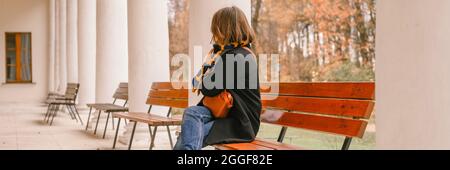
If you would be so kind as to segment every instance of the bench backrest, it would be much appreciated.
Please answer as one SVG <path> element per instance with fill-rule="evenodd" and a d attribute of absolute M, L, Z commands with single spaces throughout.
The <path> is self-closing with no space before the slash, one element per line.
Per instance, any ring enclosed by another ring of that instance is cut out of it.
<path fill-rule="evenodd" d="M 116 90 L 113 96 L 113 97 L 116 101 L 118 99 L 127 101 L 128 99 L 128 83 L 123 82 L 121 83 L 120 83 L 118 88 Z"/>
<path fill-rule="evenodd" d="M 163 106 L 174 108 L 187 108 L 188 106 L 188 90 L 186 89 L 174 89 L 171 82 L 156 82 L 152 84 L 151 89 L 148 95 L 147 101 L 146 103 L 150 105 L 154 105 Z"/>
<path fill-rule="evenodd" d="M 77 97 L 79 89 L 80 84 L 74 83 L 68 83 L 66 89 L 64 97 L 73 100 L 71 101 L 75 101 Z"/>
<path fill-rule="evenodd" d="M 299 128 L 335 134 L 350 137 L 355 137 L 362 138 L 366 128 L 367 122 L 371 115 L 374 107 L 374 101 L 375 83 L 280 83 L 278 97 L 274 100 L 265 100 L 271 95 L 275 95 L 269 93 L 270 89 L 266 89 L 267 86 L 261 84 L 262 100 L 264 110 L 261 116 L 263 122 L 273 124 L 289 127 Z"/>
<path fill-rule="evenodd" d="M 268 84 L 261 84 L 261 92 L 263 107 L 263 112 L 261 116 L 261 122 L 283 126 L 284 128 L 291 127 L 323 132 L 347 137 L 342 148 L 347 150 L 353 137 L 362 138 L 366 128 L 368 120 L 372 114 L 375 102 L 375 83 L 369 82 L 362 82 L 360 83 L 282 83 L 278 84 L 279 89 L 277 94 L 272 94 Z M 147 99 L 147 104 L 172 107 L 177 108 L 188 108 L 188 89 L 174 89 L 169 81 L 162 83 L 153 83 Z M 280 143 L 284 137 L 285 130 L 282 130 L 279 137 Z M 270 96 L 272 99 L 274 95 L 279 96 L 274 100 L 267 100 Z"/>

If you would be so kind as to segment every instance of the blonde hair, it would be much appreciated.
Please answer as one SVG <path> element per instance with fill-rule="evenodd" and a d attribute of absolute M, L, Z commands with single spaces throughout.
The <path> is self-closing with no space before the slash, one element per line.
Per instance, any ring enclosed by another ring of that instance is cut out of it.
<path fill-rule="evenodd" d="M 255 41 L 255 35 L 254 31 L 251 27 L 243 11 L 235 6 L 229 7 L 223 8 L 216 12 L 213 17 L 211 25 L 211 32 L 213 36 L 212 39 L 215 43 L 222 45 L 226 45 L 236 43 L 241 43 L 249 44 Z"/>

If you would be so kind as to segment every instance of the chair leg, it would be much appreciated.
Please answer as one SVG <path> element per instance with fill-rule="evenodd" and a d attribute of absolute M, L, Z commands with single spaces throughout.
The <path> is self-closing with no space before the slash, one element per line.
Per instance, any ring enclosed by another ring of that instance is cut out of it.
<path fill-rule="evenodd" d="M 48 106 L 47 111 L 44 118 L 44 122 L 45 122 L 49 114 L 52 104 L 50 103 Z"/>
<path fill-rule="evenodd" d="M 45 116 L 44 121 L 46 123 L 48 123 L 48 119 L 49 119 L 53 110 L 53 106 L 54 108 L 53 104 L 49 104 L 48 108 L 47 113 Z"/>
<path fill-rule="evenodd" d="M 128 150 L 131 150 L 133 140 L 134 136 L 137 123 L 138 122 L 134 122 L 134 123 L 131 135 L 129 143 Z"/>
<path fill-rule="evenodd" d="M 154 126 L 156 127 L 153 129 L 153 136 L 151 138 L 150 150 L 152 150 L 154 146 L 154 142 L 156 135 L 157 131 L 156 133 L 158 126 Z"/>
<path fill-rule="evenodd" d="M 152 132 L 151 125 L 148 125 L 150 136 L 150 137 L 154 136 L 152 135 L 153 133 Z"/>
<path fill-rule="evenodd" d="M 56 105 L 52 104 L 50 107 L 50 111 L 48 113 L 47 120 L 45 120 L 46 123 L 50 123 L 50 119 L 53 115 L 54 114 L 53 111 L 54 113 L 56 109 Z"/>
<path fill-rule="evenodd" d="M 86 126 L 85 130 L 87 131 L 88 130 L 88 126 L 90 121 L 91 111 L 92 111 L 92 107 L 90 107 L 90 111 L 89 112 Z"/>
<path fill-rule="evenodd" d="M 74 119 L 73 115 L 71 111 L 68 107 L 68 105 L 65 105 L 61 108 L 65 108 L 63 107 L 66 106 L 66 109 L 70 116 L 73 121 Z"/>
<path fill-rule="evenodd" d="M 78 120 L 75 116 L 75 115 L 72 109 L 69 105 L 65 105 L 67 110 L 69 113 L 72 119 L 72 120 L 76 120 L 77 123 L 78 121 Z"/>
<path fill-rule="evenodd" d="M 151 144 L 151 140 L 152 140 L 153 135 L 151 127 L 151 125 L 148 125 L 150 136 L 150 142 L 149 140 L 150 144 Z M 153 145 L 154 146 L 151 145 L 150 148 L 150 149 L 155 146 Z"/>
<path fill-rule="evenodd" d="M 116 130 L 114 140 L 112 149 L 115 149 L 118 135 L 120 123 L 121 123 L 121 118 L 119 118 L 118 121 Z"/>
<path fill-rule="evenodd" d="M 109 122 L 110 114 L 111 114 L 109 111 L 108 113 L 105 125 L 103 136 L 102 138 L 105 139 L 107 128 Z"/>
<path fill-rule="evenodd" d="M 112 126 L 112 130 L 115 130 L 115 126 L 114 117 L 111 118 Z"/>
<path fill-rule="evenodd" d="M 99 110 L 98 117 L 96 123 L 95 129 L 94 132 L 94 136 L 96 134 L 98 126 L 101 113 L 101 110 Z"/>
<path fill-rule="evenodd" d="M 52 126 L 54 119 L 56 116 L 59 110 L 59 108 L 61 106 L 57 105 L 57 107 L 58 109 L 55 110 L 50 123 L 50 126 Z"/>
<path fill-rule="evenodd" d="M 74 111 L 78 117 L 78 118 L 80 121 L 81 125 L 84 125 L 82 120 L 77 109 L 75 105 L 72 105 Z"/>
<path fill-rule="evenodd" d="M 170 145 L 173 150 L 174 147 L 173 142 L 170 129 L 169 126 L 166 126 L 168 134 Z"/>

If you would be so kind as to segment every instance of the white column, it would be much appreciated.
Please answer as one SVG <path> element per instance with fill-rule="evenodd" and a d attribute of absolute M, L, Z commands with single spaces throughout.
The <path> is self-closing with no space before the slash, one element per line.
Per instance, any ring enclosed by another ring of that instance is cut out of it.
<path fill-rule="evenodd" d="M 96 23 L 96 42 L 95 89 L 95 103 L 110 103 L 113 101 L 112 96 L 120 82 L 128 82 L 128 53 L 127 10 L 127 0 L 97 0 Z M 92 128 L 98 117 L 98 112 L 95 112 L 91 118 L 89 128 Z M 101 118 L 100 122 L 105 122 L 106 119 L 106 114 L 102 114 L 105 118 Z"/>
<path fill-rule="evenodd" d="M 95 88 L 96 56 L 96 0 L 78 0 L 78 76 L 80 85 L 79 98 L 79 104 L 82 105 L 89 103 L 93 103 L 95 100 Z"/>
<path fill-rule="evenodd" d="M 65 0 L 59 0 L 58 7 L 58 11 L 59 15 L 58 20 L 58 44 L 57 42 L 58 50 L 58 80 L 59 78 L 58 92 L 63 93 L 65 92 L 67 84 L 67 57 L 66 44 L 67 20 L 67 1 Z"/>
<path fill-rule="evenodd" d="M 130 112 L 147 112 L 149 107 L 146 103 L 146 101 L 150 87 L 153 82 L 169 81 L 170 72 L 169 61 L 169 43 L 168 20 L 168 15 L 167 0 L 149 1 L 151 0 L 132 0 L 128 2 L 128 20 L 129 66 L 129 106 Z M 148 136 L 148 126 L 145 124 L 139 124 L 134 138 L 135 142 Z M 133 125 L 130 123 L 120 139 L 121 143 L 128 143 L 131 130 Z M 155 106 L 151 113 L 159 113 L 164 116 L 167 112 L 167 109 L 157 109 Z M 147 144 L 149 140 L 144 140 Z"/>
<path fill-rule="evenodd" d="M 96 55 L 97 53 L 96 64 L 96 102 L 101 103 L 107 103 L 112 101 L 112 96 L 115 90 L 118 86 L 120 82 L 128 82 L 128 67 L 127 24 L 127 0 L 97 0 L 97 48 Z"/>
<path fill-rule="evenodd" d="M 212 47 L 211 41 L 212 35 L 210 30 L 211 24 L 212 19 L 215 12 L 222 8 L 226 7 L 235 6 L 239 7 L 246 15 L 249 22 L 251 21 L 251 0 L 216 0 L 213 2 L 209 0 L 191 0 L 190 3 L 189 31 L 189 53 L 191 60 L 191 78 L 188 80 L 191 80 L 193 75 L 196 74 L 201 67 L 202 63 L 202 59 Z M 191 93 L 190 96 L 190 105 L 196 104 L 200 98 L 196 95 Z M 194 48 L 198 49 L 198 47 L 201 47 L 202 51 L 194 51 Z M 201 53 L 200 55 L 197 53 Z"/>
<path fill-rule="evenodd" d="M 78 31 L 77 30 L 77 7 L 78 5 L 77 0 L 67 0 L 67 54 L 67 81 L 71 83 L 77 83 L 78 81 L 78 75 L 77 68 L 78 70 L 78 65 L 77 36 Z"/>
<path fill-rule="evenodd" d="M 450 149 L 450 78 L 448 74 L 450 70 L 450 50 L 449 46 L 450 40 L 450 1 L 446 0 L 423 1 L 419 0 L 397 0 L 395 1 L 377 1 L 377 21 L 376 54 L 377 58 L 376 79 L 377 86 L 376 93 L 376 120 L 377 130 L 376 137 L 377 149 Z"/>
<path fill-rule="evenodd" d="M 49 36 L 50 34 L 49 41 L 49 86 L 48 88 L 49 92 L 56 92 L 57 83 L 55 82 L 57 81 L 55 73 L 56 73 L 56 8 L 56 0 L 50 0 L 49 13 L 50 23 L 49 28 Z"/>

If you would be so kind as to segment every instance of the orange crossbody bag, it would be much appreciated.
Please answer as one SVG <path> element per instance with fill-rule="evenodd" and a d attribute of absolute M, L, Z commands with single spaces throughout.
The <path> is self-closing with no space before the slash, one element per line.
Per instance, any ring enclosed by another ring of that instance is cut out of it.
<path fill-rule="evenodd" d="M 230 110 L 233 106 L 233 101 L 234 103 L 233 97 L 230 92 L 226 90 L 225 90 L 218 95 L 213 97 L 204 96 L 203 100 L 203 105 L 209 109 L 214 117 L 219 119 L 228 117 L 228 115 Z M 256 57 L 253 52 L 253 51 L 246 47 L 243 48 L 247 50 L 255 57 Z"/>
<path fill-rule="evenodd" d="M 203 105 L 209 109 L 214 117 L 217 118 L 224 118 L 228 117 L 229 110 L 233 107 L 233 98 L 231 94 L 226 90 L 225 90 L 218 95 L 213 97 L 211 97 L 205 96 L 203 100 Z"/>

